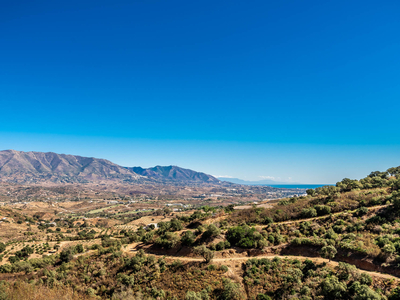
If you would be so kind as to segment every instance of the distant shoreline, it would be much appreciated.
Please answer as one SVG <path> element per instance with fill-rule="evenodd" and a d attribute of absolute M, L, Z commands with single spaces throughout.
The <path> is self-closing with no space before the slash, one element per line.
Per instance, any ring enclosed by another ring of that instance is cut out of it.
<path fill-rule="evenodd" d="M 333 185 L 331 184 L 280 184 L 276 185 L 267 185 L 276 188 L 280 188 L 297 189 L 314 189 L 318 187 L 321 187 L 327 185 Z"/>

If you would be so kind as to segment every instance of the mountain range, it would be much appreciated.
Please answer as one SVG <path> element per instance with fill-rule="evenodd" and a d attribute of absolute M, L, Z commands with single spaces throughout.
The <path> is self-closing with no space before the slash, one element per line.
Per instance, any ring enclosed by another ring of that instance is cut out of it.
<path fill-rule="evenodd" d="M 273 180 L 267 179 L 256 181 L 248 181 L 237 178 L 225 177 L 218 177 L 219 180 L 222 181 L 238 184 L 245 185 L 270 185 L 289 184 L 286 182 L 278 182 Z"/>
<path fill-rule="evenodd" d="M 157 166 L 152 168 L 130 167 L 124 167 L 111 162 L 107 160 L 90 157 L 85 157 L 74 155 L 58 154 L 51 152 L 25 152 L 13 150 L 0 151 L 0 181 L 20 183 L 30 183 L 43 182 L 64 183 L 81 182 L 79 183 L 95 182 L 105 180 L 110 180 L 124 182 L 186 182 L 209 183 L 217 183 L 221 181 L 210 175 L 174 166 Z"/>
<path fill-rule="evenodd" d="M 188 169 L 181 168 L 176 166 L 158 166 L 150 168 L 145 169 L 145 168 L 138 167 L 126 168 L 132 171 L 137 174 L 151 178 L 156 179 L 162 180 L 183 181 L 193 181 L 208 182 L 212 182 L 216 183 L 220 181 L 212 176 L 204 173 L 198 172 Z"/>

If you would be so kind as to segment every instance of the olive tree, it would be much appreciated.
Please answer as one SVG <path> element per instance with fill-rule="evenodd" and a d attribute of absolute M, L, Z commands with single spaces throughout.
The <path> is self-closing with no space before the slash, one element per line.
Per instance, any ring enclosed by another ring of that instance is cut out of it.
<path fill-rule="evenodd" d="M 203 257 L 204 258 L 206 263 L 212 262 L 211 261 L 214 257 L 214 251 L 211 250 L 206 247 L 207 246 L 202 245 L 194 248 L 194 253 L 199 255 Z"/>
<path fill-rule="evenodd" d="M 337 253 L 337 251 L 335 247 L 331 245 L 326 245 L 328 246 L 324 246 L 321 250 L 320 253 L 323 258 L 325 258 L 329 259 L 329 261 L 334 258 Z"/>

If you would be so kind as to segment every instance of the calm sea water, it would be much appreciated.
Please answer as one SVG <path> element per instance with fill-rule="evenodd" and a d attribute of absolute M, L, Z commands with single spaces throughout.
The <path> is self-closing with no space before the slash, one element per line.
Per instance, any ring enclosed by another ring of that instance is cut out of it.
<path fill-rule="evenodd" d="M 331 185 L 329 184 L 301 184 L 297 185 L 269 185 L 269 186 L 277 188 L 282 188 L 297 189 L 295 188 L 302 189 L 315 189 L 313 188 L 321 187 L 327 185 Z"/>

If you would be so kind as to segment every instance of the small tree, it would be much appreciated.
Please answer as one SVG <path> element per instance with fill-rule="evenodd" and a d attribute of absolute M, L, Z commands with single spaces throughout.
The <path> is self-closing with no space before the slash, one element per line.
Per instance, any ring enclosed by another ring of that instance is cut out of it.
<path fill-rule="evenodd" d="M 312 197 L 316 195 L 316 191 L 313 189 L 307 189 L 306 191 L 307 195 L 312 196 Z"/>
<path fill-rule="evenodd" d="M 326 298 L 327 299 L 344 299 L 342 298 L 345 293 L 346 293 L 347 287 L 345 283 L 340 281 L 339 281 L 337 277 L 333 275 L 333 276 L 326 277 L 321 283 L 321 289 L 322 293 Z"/>
<path fill-rule="evenodd" d="M 220 229 L 213 224 L 210 224 L 207 228 L 205 232 L 204 232 L 202 236 L 206 239 L 209 238 L 218 236 L 220 233 Z"/>
<path fill-rule="evenodd" d="M 187 291 L 186 295 L 185 296 L 185 300 L 202 300 L 201 296 L 197 293 L 193 291 Z"/>
<path fill-rule="evenodd" d="M 166 207 L 164 209 L 164 213 L 165 215 L 169 215 L 172 211 L 170 208 Z"/>
<path fill-rule="evenodd" d="M 229 279 L 223 279 L 223 288 L 220 297 L 221 300 L 238 300 L 245 299 L 245 294 L 243 290 L 239 284 L 233 282 Z"/>
<path fill-rule="evenodd" d="M 357 291 L 355 297 L 352 299 L 359 300 L 381 300 L 382 298 L 379 294 L 370 288 L 366 285 L 361 285 Z"/>
<path fill-rule="evenodd" d="M 5 251 L 6 247 L 6 245 L 4 243 L 0 242 L 0 253 Z"/>
<path fill-rule="evenodd" d="M 72 247 L 68 247 L 70 248 L 63 249 L 60 254 L 60 260 L 67 263 L 73 259 L 73 255 L 75 254 L 74 248 Z"/>
<path fill-rule="evenodd" d="M 234 205 L 232 204 L 229 205 L 224 208 L 224 209 L 226 213 L 229 213 L 234 211 Z"/>
<path fill-rule="evenodd" d="M 76 244 L 75 251 L 78 253 L 83 253 L 84 251 L 83 245 L 82 244 L 78 244 L 77 246 Z"/>
<path fill-rule="evenodd" d="M 321 249 L 320 254 L 323 258 L 325 258 L 329 259 L 329 261 L 334 258 L 337 253 L 337 251 L 335 247 L 331 245 L 326 245 L 328 246 L 325 246 Z"/>
<path fill-rule="evenodd" d="M 265 217 L 264 222 L 262 223 L 267 224 L 272 224 L 274 222 L 272 218 L 270 217 Z"/>
<path fill-rule="evenodd" d="M 195 241 L 196 238 L 193 232 L 191 231 L 186 231 L 183 235 L 181 239 L 182 244 L 188 246 L 192 245 Z"/>
<path fill-rule="evenodd" d="M 309 218 L 316 217 L 318 215 L 316 209 L 312 208 L 304 208 L 301 213 L 301 216 L 305 218 Z"/>
<path fill-rule="evenodd" d="M 214 251 L 210 250 L 211 249 L 205 248 L 207 247 L 203 245 L 194 248 L 194 253 L 203 257 L 204 258 L 206 263 L 210 263 L 211 261 L 214 257 Z"/>
<path fill-rule="evenodd" d="M 170 227 L 171 231 L 179 231 L 183 229 L 183 226 L 181 221 L 175 218 L 170 221 L 171 226 L 170 224 Z"/>
<path fill-rule="evenodd" d="M 185 298 L 185 300 L 209 300 L 210 297 L 209 296 L 207 290 L 203 290 L 197 293 L 193 291 L 187 291 Z"/>
<path fill-rule="evenodd" d="M 385 244 L 382 249 L 382 252 L 388 256 L 388 257 L 392 255 L 396 252 L 396 249 L 392 242 L 391 244 L 389 241 L 389 243 Z"/>

